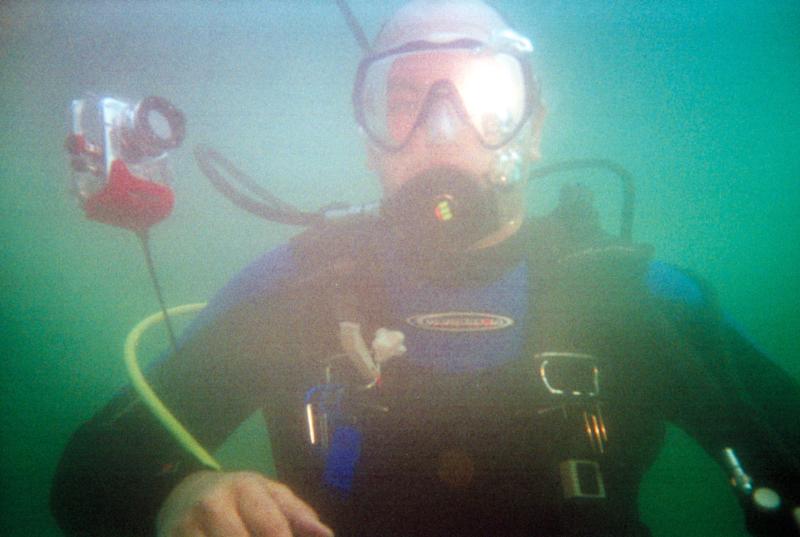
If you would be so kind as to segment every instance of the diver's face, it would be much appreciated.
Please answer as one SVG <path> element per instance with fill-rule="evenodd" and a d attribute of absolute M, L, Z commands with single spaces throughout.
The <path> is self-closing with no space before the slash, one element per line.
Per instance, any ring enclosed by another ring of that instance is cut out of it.
<path fill-rule="evenodd" d="M 434 96 L 407 143 L 402 149 L 394 152 L 385 151 L 373 146 L 368 147 L 368 165 L 380 175 L 385 195 L 390 196 L 408 181 L 424 171 L 439 167 L 455 168 L 484 181 L 492 164 L 494 151 L 485 148 L 480 142 L 475 131 L 465 122 L 456 109 L 457 104 L 448 96 Z M 387 127 L 390 131 L 407 132 L 418 119 L 420 102 L 426 99 L 432 84 L 438 80 L 450 80 L 458 76 L 463 67 L 455 60 L 432 52 L 407 57 L 393 65 L 387 89 Z"/>

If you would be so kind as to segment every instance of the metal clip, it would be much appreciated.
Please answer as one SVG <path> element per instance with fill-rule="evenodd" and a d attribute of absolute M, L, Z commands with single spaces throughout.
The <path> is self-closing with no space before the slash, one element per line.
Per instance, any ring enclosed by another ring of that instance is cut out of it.
<path fill-rule="evenodd" d="M 308 441 L 311 445 L 326 451 L 330 444 L 331 436 L 335 427 L 333 414 L 339 412 L 343 391 L 343 387 L 329 383 L 312 387 L 307 393 L 305 399 L 305 409 L 307 424 Z M 330 371 L 326 370 L 327 377 Z"/>
<path fill-rule="evenodd" d="M 605 452 L 605 446 L 608 441 L 607 431 L 601 410 L 600 404 L 596 404 L 592 410 L 584 410 L 582 413 L 585 431 L 587 434 L 591 448 L 594 452 L 602 454 Z"/>
<path fill-rule="evenodd" d="M 748 495 L 752 493 L 753 489 L 753 485 L 751 477 L 744 471 L 737 456 L 732 448 L 727 447 L 723 449 L 723 460 L 731 476 L 731 483 L 742 495 Z"/>

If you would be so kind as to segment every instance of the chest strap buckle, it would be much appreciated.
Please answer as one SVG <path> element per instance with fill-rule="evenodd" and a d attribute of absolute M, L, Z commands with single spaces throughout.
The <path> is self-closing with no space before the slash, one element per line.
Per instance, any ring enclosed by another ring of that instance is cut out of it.
<path fill-rule="evenodd" d="M 606 498 L 606 494 L 602 475 L 598 463 L 589 460 L 569 459 L 560 463 L 559 467 L 563 494 L 565 499 L 583 498 L 598 499 Z"/>

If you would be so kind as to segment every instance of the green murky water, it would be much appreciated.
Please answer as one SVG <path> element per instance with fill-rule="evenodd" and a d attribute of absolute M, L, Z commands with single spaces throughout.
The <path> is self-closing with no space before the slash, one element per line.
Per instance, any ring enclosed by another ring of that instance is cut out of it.
<path fill-rule="evenodd" d="M 86 221 L 68 191 L 68 168 L 63 148 L 70 100 L 90 90 L 132 99 L 155 93 L 173 100 L 189 117 L 187 142 L 174 156 L 176 206 L 173 217 L 153 230 L 152 243 L 168 301 L 173 304 L 205 299 L 251 257 L 293 234 L 293 229 L 265 224 L 236 210 L 207 184 L 192 161 L 190 147 L 202 141 L 217 146 L 288 201 L 312 209 L 334 200 L 373 201 L 379 192 L 363 164 L 361 141 L 350 115 L 349 92 L 359 52 L 331 0 L 287 2 L 4 2 L 0 7 L 0 234 L 2 238 L 2 370 L 0 533 L 8 536 L 59 535 L 46 506 L 50 478 L 68 434 L 125 383 L 121 354 L 122 340 L 135 322 L 157 308 L 136 239 L 129 233 Z M 658 257 L 696 270 L 714 281 L 726 309 L 783 366 L 800 379 L 797 335 L 800 331 L 800 176 L 800 4 L 791 0 L 713 2 L 709 0 L 667 2 L 519 1 L 498 5 L 535 44 L 537 69 L 549 110 L 543 143 L 544 163 L 570 157 L 603 156 L 625 164 L 638 178 L 637 239 L 656 244 Z M 743 535 L 740 514 L 722 472 L 688 439 L 676 430 L 642 490 L 641 508 L 657 536 Z M 229 466 L 270 467 L 258 420 L 250 422 L 221 454 Z M 372 36 L 394 4 L 353 1 L 353 7 Z M 164 340 L 154 333 L 145 353 L 153 356 Z M 530 197 L 546 201 L 548 187 L 535 186 Z"/>

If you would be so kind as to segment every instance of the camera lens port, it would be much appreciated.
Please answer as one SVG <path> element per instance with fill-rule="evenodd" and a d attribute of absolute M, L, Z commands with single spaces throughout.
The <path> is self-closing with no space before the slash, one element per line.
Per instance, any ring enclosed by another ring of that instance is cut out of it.
<path fill-rule="evenodd" d="M 134 114 L 133 127 L 132 131 L 128 133 L 132 138 L 129 142 L 142 155 L 148 157 L 156 157 L 168 150 L 176 148 L 181 144 L 185 136 L 185 118 L 182 112 L 164 98 L 156 96 L 149 96 L 142 100 L 137 106 Z"/>

